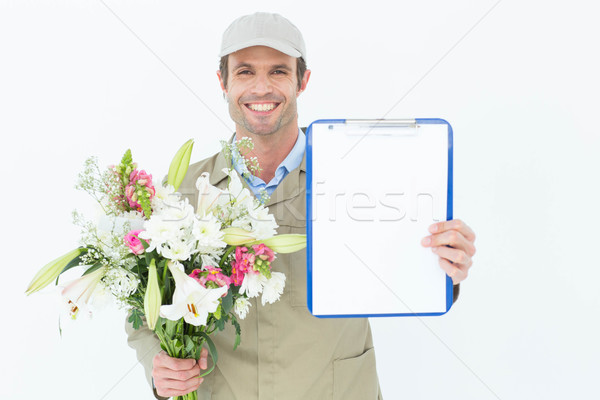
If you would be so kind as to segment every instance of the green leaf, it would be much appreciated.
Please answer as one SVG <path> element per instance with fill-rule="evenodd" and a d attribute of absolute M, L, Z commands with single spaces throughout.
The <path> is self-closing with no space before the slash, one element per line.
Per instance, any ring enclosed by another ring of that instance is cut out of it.
<path fill-rule="evenodd" d="M 226 296 L 222 298 L 222 304 L 223 313 L 225 314 L 229 314 L 233 305 L 233 295 L 231 290 L 229 290 Z"/>
<path fill-rule="evenodd" d="M 133 308 L 129 316 L 128 321 L 132 323 L 134 329 L 136 330 L 140 328 L 142 326 L 143 322 L 142 318 L 143 314 L 139 309 Z"/>
<path fill-rule="evenodd" d="M 212 340 L 205 332 L 199 332 L 200 336 L 202 336 L 205 340 L 206 341 L 209 352 L 210 355 L 213 361 L 212 365 L 207 371 L 199 376 L 203 377 L 209 374 L 215 367 L 218 361 L 218 353 L 213 341 Z"/>
<path fill-rule="evenodd" d="M 69 262 L 63 269 L 57 278 L 55 284 L 58 284 L 59 276 L 66 271 L 74 267 L 79 266 L 81 261 L 81 257 L 86 254 L 89 250 L 89 249 L 85 247 L 81 247 L 81 253 Z"/>
<path fill-rule="evenodd" d="M 223 331 L 225 327 L 225 322 L 226 322 L 224 318 L 223 319 L 219 319 L 215 321 L 215 326 L 219 331 Z"/>
<path fill-rule="evenodd" d="M 233 317 L 231 322 L 234 326 L 236 330 L 236 339 L 234 345 L 234 349 L 235 351 L 241 342 L 241 328 L 239 324 L 239 323 L 235 317 Z"/>
<path fill-rule="evenodd" d="M 166 318 L 165 331 L 168 337 L 174 337 L 175 335 L 176 330 L 178 322 L 179 321 L 174 321 L 167 319 Z"/>
<path fill-rule="evenodd" d="M 194 352 L 196 345 L 190 336 L 184 336 L 185 344 L 185 351 L 186 355 L 195 355 Z"/>
<path fill-rule="evenodd" d="M 144 239 L 138 237 L 140 236 L 136 235 L 132 235 L 135 237 L 140 241 L 145 251 L 149 248 L 150 244 Z"/>
<path fill-rule="evenodd" d="M 103 264 L 101 261 L 98 261 L 85 271 L 82 276 L 86 275 L 93 272 L 97 270 L 104 265 Z"/>
<path fill-rule="evenodd" d="M 176 338 L 173 342 L 173 348 L 175 352 L 176 355 L 179 356 L 182 354 L 182 349 L 183 351 L 184 346 L 181 340 L 182 339 Z M 181 357 L 176 357 L 179 358 Z"/>

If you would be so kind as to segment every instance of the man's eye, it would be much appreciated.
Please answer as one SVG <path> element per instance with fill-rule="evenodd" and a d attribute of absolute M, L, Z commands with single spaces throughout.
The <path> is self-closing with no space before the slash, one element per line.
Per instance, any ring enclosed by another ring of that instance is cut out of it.
<path fill-rule="evenodd" d="M 274 70 L 273 73 L 276 74 L 286 74 L 286 72 L 282 70 Z"/>
<path fill-rule="evenodd" d="M 242 70 L 238 72 L 238 75 L 247 75 L 251 73 L 251 71 L 247 70 Z"/>

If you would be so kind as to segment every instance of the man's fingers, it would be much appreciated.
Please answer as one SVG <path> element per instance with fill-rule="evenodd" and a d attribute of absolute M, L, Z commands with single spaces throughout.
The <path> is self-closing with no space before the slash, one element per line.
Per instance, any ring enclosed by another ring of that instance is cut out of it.
<path fill-rule="evenodd" d="M 193 368 L 196 363 L 195 359 L 183 359 L 173 358 L 167 355 L 167 352 L 161 351 L 155 356 L 154 360 L 154 366 L 167 368 L 173 370 L 177 371 L 182 370 L 189 370 Z"/>
<path fill-rule="evenodd" d="M 474 231 L 465 223 L 459 219 L 452 219 L 454 220 L 444 221 L 433 224 L 428 228 L 431 233 L 440 233 L 445 232 L 451 230 L 456 230 L 462 234 L 469 242 L 474 242 L 476 237 Z"/>
<path fill-rule="evenodd" d="M 458 249 L 463 250 L 471 258 L 475 253 L 475 248 L 472 242 L 468 241 L 461 233 L 455 230 L 449 230 L 444 232 L 436 234 L 431 235 L 426 237 L 422 240 L 422 244 L 427 247 L 449 246 Z"/>
<path fill-rule="evenodd" d="M 207 348 L 203 348 L 201 351 L 201 353 L 199 361 L 198 361 L 200 369 L 202 370 L 206 370 L 208 366 L 207 360 L 208 354 L 208 350 Z"/>
<path fill-rule="evenodd" d="M 183 395 L 197 390 L 200 385 L 204 379 L 198 376 L 186 381 L 181 381 L 165 379 L 154 380 L 155 385 L 157 393 L 161 396 L 166 397 L 183 396 Z"/>
<path fill-rule="evenodd" d="M 192 368 L 188 370 L 175 370 L 168 368 L 154 366 L 152 374 L 155 379 L 164 379 L 185 382 L 196 377 L 200 375 L 200 369 L 198 365 L 194 364 Z"/>
<path fill-rule="evenodd" d="M 464 251 L 445 246 L 441 246 L 437 247 L 431 247 L 432 251 L 441 257 L 446 259 L 454 264 L 459 264 L 468 268 L 472 265 L 472 260 Z"/>
<path fill-rule="evenodd" d="M 440 266 L 447 275 L 451 277 L 454 285 L 455 285 L 466 279 L 468 274 L 467 272 L 468 268 L 462 268 L 449 262 L 449 261 L 445 259 L 440 257 L 439 262 Z"/>

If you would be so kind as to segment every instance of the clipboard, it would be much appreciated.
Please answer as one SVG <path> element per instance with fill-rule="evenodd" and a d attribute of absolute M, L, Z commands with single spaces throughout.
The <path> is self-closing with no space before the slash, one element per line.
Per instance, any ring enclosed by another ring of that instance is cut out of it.
<path fill-rule="evenodd" d="M 315 317 L 327 318 L 414 316 L 439 316 L 450 310 L 453 302 L 453 282 L 439 266 L 437 255 L 420 244 L 422 238 L 429 235 L 428 226 L 435 222 L 452 219 L 453 147 L 453 133 L 451 125 L 442 119 L 360 120 L 315 120 L 307 130 L 306 212 L 307 224 L 307 307 Z"/>

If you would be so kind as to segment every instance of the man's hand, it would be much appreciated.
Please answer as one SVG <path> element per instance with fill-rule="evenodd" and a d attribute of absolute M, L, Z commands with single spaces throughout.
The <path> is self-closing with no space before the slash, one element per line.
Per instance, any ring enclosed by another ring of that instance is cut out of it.
<path fill-rule="evenodd" d="M 169 357 L 165 351 L 162 351 L 155 356 L 153 360 L 153 369 L 152 374 L 156 391 L 159 396 L 168 397 L 180 396 L 197 390 L 203 380 L 199 375 L 201 371 L 207 369 L 207 362 L 208 350 L 204 347 L 201 352 L 201 356 L 198 361 L 191 359 L 181 359 Z"/>
<path fill-rule="evenodd" d="M 455 285 L 467 278 L 469 268 L 472 266 L 472 258 L 476 251 L 474 244 L 475 239 L 475 235 L 471 228 L 458 218 L 454 220 L 445 221 L 431 225 L 428 230 L 433 234 L 426 237 L 422 240 L 423 247 L 430 247 L 435 254 L 439 255 L 439 262 L 441 267 L 452 280 Z"/>

